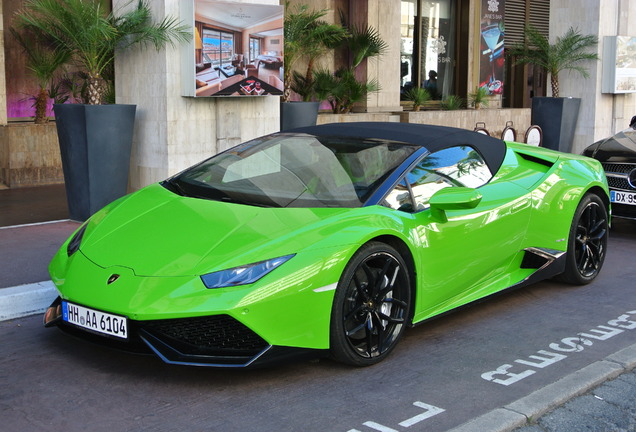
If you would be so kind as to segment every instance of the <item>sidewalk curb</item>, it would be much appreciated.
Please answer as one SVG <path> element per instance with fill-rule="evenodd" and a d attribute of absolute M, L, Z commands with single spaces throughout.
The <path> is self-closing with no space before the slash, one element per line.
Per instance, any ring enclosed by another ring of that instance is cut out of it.
<path fill-rule="evenodd" d="M 530 420 L 535 420 L 544 414 L 562 405 L 568 401 L 587 392 L 603 383 L 635 368 L 636 364 L 636 343 L 606 357 L 602 360 L 591 364 L 555 382 L 503 407 L 495 409 L 448 432 L 471 432 L 478 431 L 501 432 L 509 432 L 517 428 L 526 426 Z"/>
<path fill-rule="evenodd" d="M 0 321 L 10 320 L 44 312 L 58 295 L 58 292 L 51 280 L 41 282 L 0 289 Z"/>

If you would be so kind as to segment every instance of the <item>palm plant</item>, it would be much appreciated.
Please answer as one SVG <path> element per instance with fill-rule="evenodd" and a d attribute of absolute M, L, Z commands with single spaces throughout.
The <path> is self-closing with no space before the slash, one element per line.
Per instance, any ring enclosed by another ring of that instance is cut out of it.
<path fill-rule="evenodd" d="M 488 107 L 489 103 L 488 97 L 488 92 L 486 87 L 477 87 L 474 92 L 468 93 L 468 102 L 469 106 L 473 106 L 477 110 L 482 107 Z"/>
<path fill-rule="evenodd" d="M 342 68 L 333 73 L 324 69 L 318 70 L 314 73 L 316 97 L 320 100 L 326 100 L 330 103 L 333 114 L 340 114 L 349 113 L 355 103 L 365 100 L 367 96 L 370 92 L 378 91 L 380 87 L 377 80 L 365 81 L 356 80 L 354 68 Z"/>
<path fill-rule="evenodd" d="M 347 39 L 346 44 L 351 54 L 352 58 L 351 64 L 353 68 L 358 67 L 365 59 L 382 55 L 387 50 L 388 45 L 380 36 L 379 32 L 374 28 L 369 26 L 361 27 L 354 26 L 350 28 L 351 37 Z"/>
<path fill-rule="evenodd" d="M 14 37 L 22 47 L 27 59 L 27 69 L 32 73 L 36 80 L 38 85 L 38 90 L 34 98 L 35 115 L 34 122 L 37 124 L 43 124 L 48 122 L 47 111 L 48 102 L 51 96 L 48 88 L 51 83 L 59 67 L 67 62 L 69 58 L 68 52 L 59 50 L 52 49 L 44 45 L 35 42 L 33 35 L 26 33 L 21 33 L 12 28 L 10 30 Z"/>
<path fill-rule="evenodd" d="M 144 45 L 153 44 L 157 50 L 174 41 L 187 41 L 192 37 L 188 27 L 180 24 L 175 18 L 167 17 L 157 24 L 152 21 L 151 11 L 147 0 L 138 0 L 135 6 L 128 7 L 118 15 L 104 10 L 101 0 L 27 0 L 16 16 L 18 26 L 34 34 L 43 43 L 49 44 L 57 51 L 67 53 L 72 63 L 87 74 L 88 104 L 102 104 L 108 87 L 105 85 L 104 74 L 113 63 L 115 50 L 127 48 L 134 45 Z"/>
<path fill-rule="evenodd" d="M 346 30 L 339 26 L 325 22 L 321 19 L 328 11 L 327 9 L 319 10 L 309 10 L 308 5 L 297 5 L 292 9 L 287 1 L 284 22 L 284 62 L 285 68 L 283 102 L 289 101 L 293 84 L 294 91 L 300 95 L 304 101 L 310 101 L 313 94 L 313 71 L 317 59 L 336 46 L 347 36 Z M 303 74 L 293 70 L 299 59 L 307 59 L 307 66 Z"/>
<path fill-rule="evenodd" d="M 306 75 L 298 71 L 294 70 L 292 73 L 292 80 L 289 87 L 293 92 L 299 95 L 304 102 L 310 102 L 312 98 L 315 94 L 315 89 L 316 85 L 315 80 L 314 73 L 313 71 L 310 79 L 307 79 Z"/>
<path fill-rule="evenodd" d="M 457 110 L 462 108 L 464 104 L 464 100 L 460 97 L 456 95 L 449 95 L 441 101 L 440 105 L 443 110 Z"/>
<path fill-rule="evenodd" d="M 405 100 L 413 102 L 413 111 L 419 111 L 421 106 L 426 102 L 430 100 L 431 96 L 429 92 L 425 89 L 421 87 L 413 87 L 404 93 Z"/>
<path fill-rule="evenodd" d="M 552 93 L 553 97 L 559 97 L 559 73 L 564 70 L 574 70 L 586 78 L 590 75 L 580 63 L 587 60 L 599 60 L 597 53 L 586 52 L 589 49 L 595 47 L 598 43 L 598 38 L 593 35 L 581 35 L 577 28 L 570 27 L 563 36 L 556 38 L 555 43 L 551 45 L 547 38 L 529 24 L 524 31 L 526 44 L 516 44 L 508 50 L 508 55 L 512 56 L 518 64 L 534 64 L 543 68 L 550 74 Z"/>
<path fill-rule="evenodd" d="M 341 44 L 347 51 L 349 59 L 349 65 L 340 68 L 333 74 L 324 69 L 314 73 L 315 85 L 314 90 L 319 100 L 328 100 L 334 114 L 349 113 L 352 109 L 354 104 L 365 100 L 369 93 L 379 91 L 380 87 L 377 79 L 359 80 L 356 76 L 356 70 L 365 59 L 383 54 L 388 45 L 381 38 L 378 31 L 372 27 L 367 26 L 363 27 L 353 26 L 347 29 L 350 37 L 343 39 Z M 342 27 L 346 28 L 346 19 L 341 12 Z"/>

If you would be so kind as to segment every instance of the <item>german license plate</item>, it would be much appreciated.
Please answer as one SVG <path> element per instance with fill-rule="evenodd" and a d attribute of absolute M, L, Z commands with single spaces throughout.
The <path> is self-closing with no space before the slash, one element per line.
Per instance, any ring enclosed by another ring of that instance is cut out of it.
<path fill-rule="evenodd" d="M 610 200 L 612 203 L 632 205 L 636 205 L 636 193 L 626 192 L 611 190 L 610 193 Z"/>
<path fill-rule="evenodd" d="M 62 319 L 66 322 L 99 333 L 125 339 L 128 337 L 127 318 L 122 316 L 107 313 L 88 308 L 68 302 L 62 301 Z"/>

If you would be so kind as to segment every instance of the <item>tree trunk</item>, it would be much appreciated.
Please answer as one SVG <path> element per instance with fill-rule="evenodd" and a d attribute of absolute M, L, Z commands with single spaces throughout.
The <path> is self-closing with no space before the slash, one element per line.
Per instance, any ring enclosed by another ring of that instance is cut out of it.
<path fill-rule="evenodd" d="M 290 68 L 285 67 L 284 74 L 284 87 L 282 99 L 282 102 L 288 102 L 290 98 L 291 94 L 291 88 L 290 90 L 292 72 Z"/>
<path fill-rule="evenodd" d="M 105 91 L 104 82 L 99 75 L 89 75 L 88 80 L 88 101 L 87 101 L 89 105 L 102 105 Z"/>
<path fill-rule="evenodd" d="M 558 76 L 554 75 L 556 74 L 551 74 L 551 80 L 552 96 L 555 97 L 559 97 L 559 87 Z"/>
<path fill-rule="evenodd" d="M 39 92 L 36 98 L 35 105 L 35 115 L 34 124 L 44 124 L 48 122 L 47 114 L 47 103 L 49 98 L 49 94 L 47 88 L 40 88 Z"/>

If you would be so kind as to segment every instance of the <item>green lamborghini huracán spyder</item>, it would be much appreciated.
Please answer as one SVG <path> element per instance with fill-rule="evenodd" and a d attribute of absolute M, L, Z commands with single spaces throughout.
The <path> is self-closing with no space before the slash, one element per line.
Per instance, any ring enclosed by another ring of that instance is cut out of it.
<path fill-rule="evenodd" d="M 606 254 L 609 218 L 609 191 L 600 162 L 589 158 L 502 140 L 465 130 L 435 126 L 393 123 L 341 123 L 302 128 L 257 138 L 212 157 L 172 177 L 117 200 L 93 215 L 65 242 L 50 264 L 50 274 L 61 295 L 46 312 L 44 323 L 101 343 L 135 351 L 154 353 L 167 363 L 231 367 L 257 366 L 299 354 L 330 357 L 350 365 L 367 366 L 385 359 L 397 344 L 405 328 L 490 295 L 551 277 L 572 284 L 588 284 L 599 274 Z"/>

